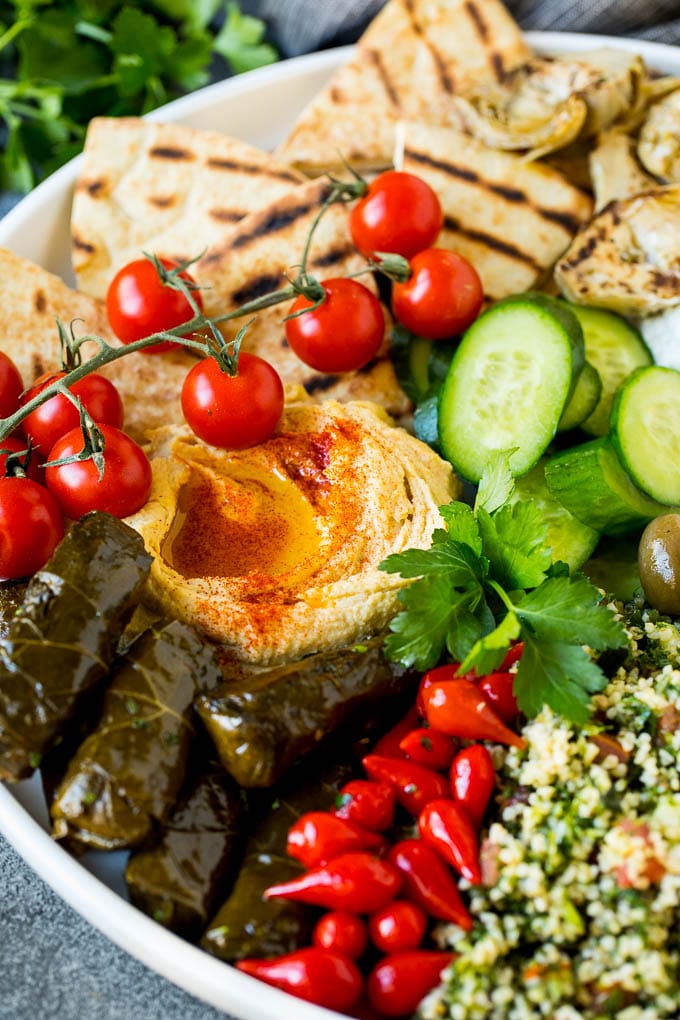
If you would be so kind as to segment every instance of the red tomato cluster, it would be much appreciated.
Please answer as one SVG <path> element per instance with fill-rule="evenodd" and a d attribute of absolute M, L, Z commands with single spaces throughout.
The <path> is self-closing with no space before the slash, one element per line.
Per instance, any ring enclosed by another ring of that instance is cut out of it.
<path fill-rule="evenodd" d="M 123 409 L 121 398 L 114 385 L 103 376 L 93 373 L 71 386 L 71 392 L 80 399 L 104 436 L 104 473 L 101 480 L 93 460 L 50 467 L 43 472 L 40 465 L 79 453 L 84 446 L 77 408 L 62 394 L 57 394 L 28 414 L 20 425 L 22 436 L 14 435 L 0 441 L 0 449 L 15 453 L 31 452 L 24 471 L 7 475 L 8 454 L 0 454 L 0 580 L 16 579 L 30 575 L 43 567 L 64 535 L 64 517 L 75 519 L 92 510 L 102 510 L 123 518 L 139 509 L 147 499 L 151 485 L 151 469 L 148 459 L 140 447 L 122 431 Z M 27 392 L 16 368 L 7 356 L 0 352 L 0 417 L 8 418 L 65 372 L 42 375 Z"/>
<path fill-rule="evenodd" d="M 510 669 L 523 651 L 520 643 L 509 652 L 499 671 L 479 680 L 474 674 L 457 678 L 455 663 L 430 670 L 421 680 L 416 703 L 362 761 L 368 777 L 346 783 L 329 812 L 317 811 L 301 816 L 289 830 L 288 852 L 308 869 L 295 878 L 270 887 L 265 895 L 314 905 L 325 910 L 312 933 L 312 946 L 271 960 L 247 959 L 236 964 L 241 970 L 318 1005 L 356 1014 L 366 1006 L 380 1017 L 402 1017 L 413 1013 L 424 996 L 439 982 L 442 971 L 456 956 L 433 948 L 428 936 L 432 922 L 445 921 L 469 931 L 474 925 L 458 887 L 456 875 L 477 886 L 484 880 L 478 835 L 497 781 L 491 755 L 481 740 L 523 748 L 525 742 L 510 728 L 518 717 Z M 393 826 L 398 808 L 417 822 L 418 838 L 401 839 Z"/>

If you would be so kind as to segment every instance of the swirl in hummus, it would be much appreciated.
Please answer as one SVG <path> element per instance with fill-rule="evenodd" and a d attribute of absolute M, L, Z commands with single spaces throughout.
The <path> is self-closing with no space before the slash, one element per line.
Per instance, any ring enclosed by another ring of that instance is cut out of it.
<path fill-rule="evenodd" d="M 139 531 L 154 558 L 150 582 L 151 599 L 210 638 L 230 648 L 239 659 L 261 664 L 279 663 L 355 641 L 384 627 L 398 609 L 397 595 L 404 579 L 377 569 L 387 555 L 411 547 L 428 548 L 433 530 L 442 524 L 437 508 L 459 495 L 459 484 L 450 467 L 428 447 L 395 425 L 376 404 L 326 402 L 320 405 L 304 402 L 288 403 L 276 434 L 263 444 L 242 451 L 223 451 L 205 445 L 186 429 L 168 428 L 155 433 L 152 446 L 153 486 L 149 502 L 127 522 Z"/>

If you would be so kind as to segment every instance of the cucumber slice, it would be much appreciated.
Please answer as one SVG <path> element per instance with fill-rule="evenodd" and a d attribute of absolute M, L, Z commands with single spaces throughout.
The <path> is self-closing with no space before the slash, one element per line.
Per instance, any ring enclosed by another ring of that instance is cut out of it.
<path fill-rule="evenodd" d="M 615 399 L 611 416 L 611 437 L 621 462 L 639 488 L 649 496 L 667 506 L 680 504 L 680 371 L 658 366 L 637 369 L 620 388 Z"/>
<path fill-rule="evenodd" d="M 638 490 L 622 466 L 609 439 L 605 437 L 588 442 L 550 457 L 545 463 L 545 479 L 550 492 L 571 513 L 585 524 L 607 535 L 618 535 L 641 529 L 652 519 L 668 509 Z"/>
<path fill-rule="evenodd" d="M 514 491 L 508 502 L 513 503 L 530 500 L 538 505 L 548 528 L 546 544 L 552 549 L 552 560 L 566 562 L 572 571 L 581 567 L 592 554 L 598 543 L 600 536 L 599 532 L 578 520 L 553 496 L 546 483 L 544 471 L 545 460 L 540 462 L 527 474 L 516 480 Z"/>
<path fill-rule="evenodd" d="M 599 403 L 591 414 L 580 425 L 585 431 L 594 436 L 606 436 L 609 430 L 610 413 L 615 393 L 622 382 L 636 369 L 653 364 L 653 358 L 640 333 L 623 318 L 612 312 L 596 308 L 568 305 L 581 324 L 584 335 L 586 358 L 599 373 L 602 384 L 602 391 Z"/>
<path fill-rule="evenodd" d="M 511 451 L 509 462 L 513 475 L 523 475 L 537 462 L 554 436 L 573 384 L 584 363 L 582 330 L 575 316 L 561 303 L 544 295 L 531 295 L 507 298 L 484 312 L 468 330 L 455 354 L 440 393 L 439 408 L 439 438 L 443 454 L 464 478 L 472 482 L 479 481 L 493 451 Z"/>
<path fill-rule="evenodd" d="M 567 431 L 581 425 L 593 412 L 599 403 L 602 391 L 602 383 L 598 372 L 587 360 L 578 378 L 573 392 L 562 414 L 558 427 L 558 432 Z"/>

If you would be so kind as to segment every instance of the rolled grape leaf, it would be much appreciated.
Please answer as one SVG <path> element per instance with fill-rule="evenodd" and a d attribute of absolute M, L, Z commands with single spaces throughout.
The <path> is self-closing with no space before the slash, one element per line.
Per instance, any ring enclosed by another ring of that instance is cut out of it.
<path fill-rule="evenodd" d="M 136 641 L 127 657 L 121 661 L 106 692 L 99 725 L 78 749 L 58 790 L 51 808 L 56 838 L 67 837 L 97 849 L 127 848 L 139 845 L 153 832 L 154 822 L 165 822 L 176 802 L 184 782 L 193 735 L 193 699 L 216 682 L 219 674 L 211 649 L 185 624 L 175 621 L 158 631 L 151 630 Z"/>
<path fill-rule="evenodd" d="M 323 767 L 318 761 L 311 759 L 304 763 L 304 779 L 298 770 L 288 778 L 276 795 L 248 840 L 238 877 L 230 894 L 204 933 L 200 944 L 210 953 L 226 961 L 231 961 L 248 957 L 271 957 L 293 951 L 307 942 L 318 913 L 307 905 L 283 900 L 264 900 L 263 893 L 270 885 L 293 877 L 303 870 L 302 865 L 286 855 L 288 828 L 305 812 L 331 808 L 341 786 L 353 776 L 355 767 L 350 761 L 334 762 Z"/>
<path fill-rule="evenodd" d="M 2 582 L 0 585 L 0 640 L 5 639 L 8 635 L 11 623 L 24 598 L 27 586 L 27 582 Z"/>
<path fill-rule="evenodd" d="M 0 779 L 15 780 L 29 776 L 63 731 L 82 698 L 100 684 L 109 671 L 119 639 L 148 574 L 150 560 L 139 535 L 120 520 L 102 513 L 92 513 L 73 525 L 45 567 L 30 580 L 22 605 L 0 641 Z"/>
<path fill-rule="evenodd" d="M 131 902 L 164 926 L 189 938 L 198 937 L 215 908 L 218 898 L 226 893 L 226 886 L 237 868 L 243 841 L 241 831 L 244 804 L 240 789 L 219 766 L 199 776 L 167 820 L 159 843 L 154 849 L 138 851 L 130 856 L 125 875 Z"/>
<path fill-rule="evenodd" d="M 259 673 L 230 677 L 224 668 L 225 681 L 213 691 L 197 698 L 197 710 L 215 745 L 220 761 L 243 788 L 266 787 L 276 782 L 296 760 L 311 751 L 321 739 L 357 715 L 365 716 L 372 705 L 401 694 L 414 683 L 414 674 L 384 658 L 382 638 L 374 638 L 362 645 L 308 657 L 297 663 L 276 667 Z"/>

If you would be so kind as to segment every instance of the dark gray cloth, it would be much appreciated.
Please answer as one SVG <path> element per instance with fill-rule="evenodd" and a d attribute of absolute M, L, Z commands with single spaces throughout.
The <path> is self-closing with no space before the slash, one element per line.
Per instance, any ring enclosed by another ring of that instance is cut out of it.
<path fill-rule="evenodd" d="M 676 0 L 506 0 L 507 5 L 522 27 L 529 29 L 596 33 L 614 35 L 633 35 L 670 43 L 680 43 L 680 2 Z M 268 22 L 272 38 L 287 57 L 323 47 L 354 41 L 383 4 L 385 0 L 246 0 L 242 5 Z"/>

